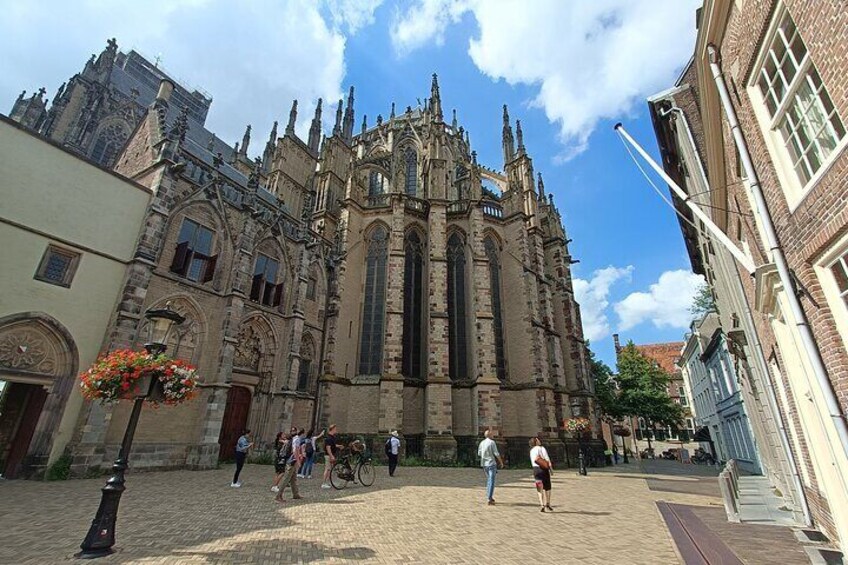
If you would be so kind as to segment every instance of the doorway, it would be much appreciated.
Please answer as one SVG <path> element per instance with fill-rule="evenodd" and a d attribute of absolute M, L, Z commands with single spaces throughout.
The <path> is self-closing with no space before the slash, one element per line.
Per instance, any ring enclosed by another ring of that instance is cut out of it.
<path fill-rule="evenodd" d="M 15 479 L 20 473 L 47 396 L 44 386 L 4 381 L 0 380 L 0 476 L 7 479 Z"/>
<path fill-rule="evenodd" d="M 247 424 L 251 403 L 251 392 L 247 388 L 239 386 L 233 386 L 229 389 L 219 440 L 219 460 L 234 460 L 234 453 L 236 444 Z"/>

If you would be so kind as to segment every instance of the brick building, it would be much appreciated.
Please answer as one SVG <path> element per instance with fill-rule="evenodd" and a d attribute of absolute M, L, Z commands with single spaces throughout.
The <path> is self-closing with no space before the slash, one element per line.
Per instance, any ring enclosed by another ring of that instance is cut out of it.
<path fill-rule="evenodd" d="M 275 122 L 260 158 L 249 158 L 250 125 L 240 143 L 230 148 L 202 126 L 206 106 L 184 104 L 189 93 L 152 66 L 134 58 L 145 78 L 160 76 L 158 91 L 137 117 L 126 118 L 132 132 L 110 158 L 116 172 L 154 191 L 102 349 L 139 345 L 146 334 L 142 312 L 168 303 L 185 318 L 168 351 L 197 365 L 203 378 L 201 397 L 188 405 L 143 411 L 134 446 L 134 466 L 206 468 L 229 456 L 240 429 L 250 426 L 262 446 L 290 425 L 322 427 L 335 422 L 343 433 L 365 436 L 370 442 L 396 428 L 403 434 L 405 451 L 435 459 L 471 459 L 482 431 L 491 426 L 513 459 L 524 459 L 530 435 L 542 434 L 554 459 L 574 459 L 577 446 L 559 430 L 563 419 L 576 414 L 596 419 L 579 308 L 573 294 L 568 243 L 559 211 L 533 168 L 520 125 L 503 112 L 503 172 L 480 165 L 455 112 L 446 120 L 435 74 L 425 104 L 363 123 L 354 135 L 354 92 L 337 104 L 333 133 L 323 136 L 320 99 L 306 141 L 296 136 L 297 101 L 280 136 Z M 125 60 L 111 40 L 105 51 L 72 80 L 49 110 L 38 97 L 18 100 L 12 113 L 25 125 L 51 134 L 44 124 L 82 123 L 86 107 L 70 104 L 95 83 L 105 109 L 124 91 L 110 83 Z M 130 409 L 122 403 L 115 406 L 85 405 L 70 448 L 79 467 L 104 466 L 116 452 Z M 106 113 L 85 126 L 96 146 Z"/>
<path fill-rule="evenodd" d="M 674 87 L 651 98 L 650 104 L 665 169 L 709 214 L 749 260 L 735 261 L 678 200 L 682 228 L 694 269 L 706 276 L 715 293 L 723 331 L 727 335 L 766 472 L 794 508 L 800 522 L 812 522 L 845 549 L 848 538 L 848 458 L 846 454 L 845 410 L 848 406 L 848 261 L 848 158 L 845 125 L 848 114 L 848 13 L 837 2 L 707 0 L 698 14 L 698 36 L 693 60 Z M 740 137 L 734 138 L 731 119 L 738 118 Z M 792 276 L 781 274 L 782 256 Z M 723 83 L 730 94 L 723 100 L 719 91 Z M 750 274 L 743 262 L 754 265 Z"/>

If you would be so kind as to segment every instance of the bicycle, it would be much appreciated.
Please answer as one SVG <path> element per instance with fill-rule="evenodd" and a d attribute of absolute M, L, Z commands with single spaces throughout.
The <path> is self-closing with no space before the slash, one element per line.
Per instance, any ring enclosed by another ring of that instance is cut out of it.
<path fill-rule="evenodd" d="M 376 475 L 374 467 L 370 456 L 365 455 L 364 451 L 364 447 L 361 442 L 355 441 L 350 447 L 350 452 L 339 457 L 331 470 L 330 481 L 334 489 L 341 490 L 345 488 L 350 481 L 356 483 L 358 478 L 359 483 L 367 487 L 373 485 Z"/>

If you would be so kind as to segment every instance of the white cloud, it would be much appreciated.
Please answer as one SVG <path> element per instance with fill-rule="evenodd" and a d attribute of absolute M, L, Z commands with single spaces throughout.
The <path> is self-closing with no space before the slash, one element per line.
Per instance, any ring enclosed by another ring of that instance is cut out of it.
<path fill-rule="evenodd" d="M 470 38 L 469 54 L 480 71 L 497 80 L 532 85 L 539 89 L 530 104 L 544 110 L 548 119 L 560 126 L 560 140 L 566 146 L 559 158 L 568 160 L 586 149 L 589 137 L 601 119 L 618 117 L 630 113 L 646 96 L 669 86 L 675 78 L 674 74 L 691 56 L 695 34 L 695 9 L 701 5 L 701 0 L 596 0 L 589 2 L 546 0 L 419 0 L 395 19 L 390 34 L 397 51 L 402 54 L 431 42 L 443 43 L 445 25 L 458 21 L 467 10 L 473 14 L 479 27 L 479 36 Z"/>
<path fill-rule="evenodd" d="M 584 335 L 589 340 L 599 340 L 609 335 L 610 331 L 609 321 L 606 312 L 609 303 L 608 299 L 610 288 L 615 282 L 622 280 L 629 281 L 634 267 L 630 266 L 619 268 L 611 266 L 593 272 L 591 280 L 587 281 L 583 279 L 575 278 L 573 284 L 576 299 L 580 306 Z"/>
<path fill-rule="evenodd" d="M 0 52 L 4 52 L 4 72 L 0 74 L 0 98 L 8 108 L 23 88 L 31 91 L 45 85 L 51 98 L 60 83 L 81 70 L 89 54 L 102 50 L 108 37 L 117 37 L 120 50 L 136 49 L 152 60 L 161 53 L 163 68 L 190 87 L 201 88 L 212 94 L 214 99 L 206 126 L 230 143 L 240 140 L 246 124 L 252 123 L 254 135 L 250 153 L 260 153 L 273 120 L 285 124 L 292 99 L 299 98 L 300 124 L 308 123 L 316 99 L 337 100 L 344 91 L 346 35 L 340 28 L 356 29 L 370 21 L 374 10 L 355 1 L 332 6 L 338 19 L 330 23 L 321 15 L 322 6 L 310 0 L 259 0 L 248 2 L 217 0 L 152 0 L 145 2 L 113 2 L 106 0 L 84 0 L 73 2 L 50 0 L 42 2 L 6 2 L 0 31 Z"/>
<path fill-rule="evenodd" d="M 620 320 L 619 331 L 625 331 L 649 320 L 656 327 L 687 328 L 692 318 L 689 310 L 699 288 L 704 282 L 703 277 L 686 270 L 675 270 L 662 273 L 656 283 L 650 285 L 648 292 L 634 292 L 613 306 Z"/>
<path fill-rule="evenodd" d="M 325 4 L 330 16 L 331 21 L 336 29 L 346 30 L 350 35 L 355 34 L 358 30 L 371 24 L 374 22 L 374 14 L 377 9 L 383 2 L 383 0 L 325 0 Z"/>

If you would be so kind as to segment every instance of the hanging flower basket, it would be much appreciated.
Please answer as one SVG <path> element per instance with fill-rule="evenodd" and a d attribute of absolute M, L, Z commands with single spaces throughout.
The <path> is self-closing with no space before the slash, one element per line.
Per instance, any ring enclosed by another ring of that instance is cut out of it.
<path fill-rule="evenodd" d="M 572 433 L 578 436 L 590 431 L 592 427 L 591 422 L 586 418 L 577 417 L 566 419 L 563 423 L 563 427 L 566 432 Z"/>
<path fill-rule="evenodd" d="M 89 400 L 97 400 L 103 403 L 143 397 L 152 404 L 162 403 L 172 405 L 182 403 L 196 396 L 197 379 L 196 368 L 182 361 L 171 359 L 163 355 L 153 356 L 147 353 L 129 350 L 116 350 L 99 357 L 89 370 L 79 376 L 82 395 Z"/>
<path fill-rule="evenodd" d="M 618 436 L 623 437 L 628 437 L 632 434 L 631 433 L 630 429 L 625 427 L 616 427 L 618 428 L 614 428 L 613 433 Z"/>

